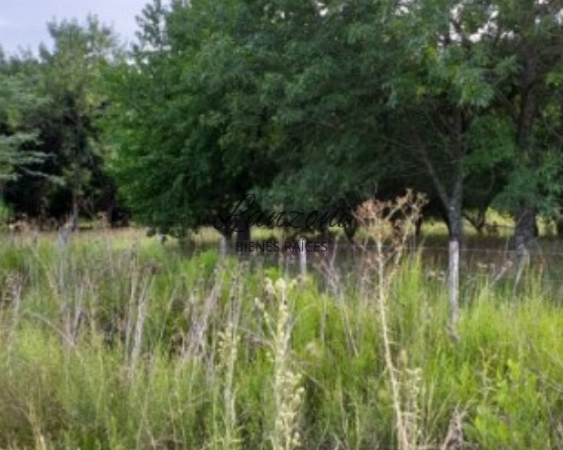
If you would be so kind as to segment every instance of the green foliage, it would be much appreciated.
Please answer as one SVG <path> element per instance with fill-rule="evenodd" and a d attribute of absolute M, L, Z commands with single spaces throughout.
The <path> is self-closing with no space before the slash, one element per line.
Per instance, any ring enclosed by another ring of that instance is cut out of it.
<path fill-rule="evenodd" d="M 8 220 L 11 214 L 11 211 L 8 205 L 0 201 L 0 224 L 5 224 Z M 2 230 L 2 226 L 0 225 L 0 230 Z"/>
<path fill-rule="evenodd" d="M 36 112 L 41 103 L 41 98 L 31 90 L 30 80 L 17 74 L 0 73 L 0 97 L 2 101 L 0 108 L 0 187 L 4 187 L 5 183 L 18 178 L 18 170 L 29 170 L 28 166 L 42 161 L 44 155 L 37 151 L 22 151 L 37 140 L 37 131 L 33 128 L 33 124 L 26 122 L 28 116 Z"/>
<path fill-rule="evenodd" d="M 292 1 L 277 3 L 237 1 L 210 4 L 205 1 L 174 4 L 169 10 L 156 4 L 147 8 L 142 23 L 141 45 L 134 52 L 134 62 L 109 75 L 114 92 L 109 131 L 117 145 L 114 167 L 124 194 L 142 221 L 168 231 L 177 228 L 194 228 L 214 220 L 217 212 L 250 191 L 256 193 L 263 210 L 280 206 L 303 208 L 344 207 L 346 199 L 353 204 L 377 181 L 380 163 L 391 164 L 388 158 L 378 157 L 373 138 L 380 130 L 378 104 L 373 102 L 378 69 L 355 56 L 361 46 L 347 30 L 373 21 L 375 12 L 365 5 L 329 6 L 325 15 L 319 6 Z M 358 89 L 347 89 L 352 78 L 358 81 Z"/>
<path fill-rule="evenodd" d="M 262 209 L 343 210 L 375 195 L 387 198 L 409 187 L 425 192 L 441 202 L 442 209 L 485 211 L 492 203 L 508 212 L 527 206 L 554 217 L 561 199 L 561 54 L 561 9 L 557 2 L 529 6 L 524 2 L 481 2 L 422 0 L 406 8 L 399 3 L 337 0 L 328 2 L 223 0 L 174 1 L 169 4 L 156 0 L 140 16 L 138 41 L 126 56 L 117 45 L 113 33 L 91 16 L 82 25 L 72 20 L 48 24 L 53 47 L 42 46 L 39 56 L 2 57 L 0 83 L 0 177 L 6 186 L 5 199 L 18 210 L 55 215 L 79 210 L 91 213 L 114 204 L 117 187 L 105 169 L 107 163 L 140 222 L 178 235 L 215 221 L 217 213 L 252 191 Z"/>
<path fill-rule="evenodd" d="M 239 26 L 229 14 L 240 15 L 247 25 L 253 23 L 251 7 L 231 10 L 229 3 L 217 6 L 217 15 L 208 14 L 206 2 L 176 3 L 170 11 L 157 4 L 147 6 L 141 22 L 141 44 L 133 53 L 133 64 L 123 64 L 117 72 L 109 73 L 108 83 L 112 93 L 112 109 L 108 124 L 110 134 L 118 149 L 113 167 L 122 184 L 122 192 L 137 215 L 138 220 L 166 231 L 181 231 L 214 221 L 217 210 L 240 198 L 256 181 L 262 179 L 271 168 L 267 161 L 252 157 L 252 170 L 248 170 L 249 158 L 260 144 L 261 110 L 252 104 L 254 99 L 242 97 L 243 93 L 253 96 L 255 71 L 260 70 L 253 52 L 238 46 L 236 33 L 243 31 L 232 27 Z M 247 38 L 253 32 L 250 28 L 242 37 Z M 157 33 L 162 27 L 165 31 Z"/>
<path fill-rule="evenodd" d="M 217 212 L 249 192 L 256 193 L 263 209 L 280 207 L 300 209 L 345 208 L 372 196 L 376 186 L 384 196 L 408 186 L 434 194 L 448 211 L 451 203 L 485 210 L 499 193 L 504 193 L 498 204 L 510 208 L 531 196 L 551 210 L 558 191 L 546 192 L 547 184 L 561 186 L 556 131 L 560 119 L 558 96 L 548 97 L 541 86 L 529 93 L 520 76 L 533 57 L 516 43 L 522 38 L 545 64 L 537 75 L 538 82 L 557 89 L 559 60 L 550 56 L 560 26 L 551 20 L 552 6 L 537 9 L 538 29 L 534 28 L 522 4 L 501 1 L 485 3 L 426 0 L 404 10 L 397 4 L 385 2 L 332 2 L 313 4 L 288 0 L 280 2 L 233 0 L 212 3 L 204 0 L 173 3 L 169 8 L 158 2 L 148 5 L 140 22 L 140 40 L 128 63 L 108 74 L 113 108 L 106 129 L 116 150 L 113 166 L 124 194 L 143 222 L 169 232 L 189 229 L 213 222 Z M 539 172 L 550 183 L 531 183 L 525 174 Z M 527 95 L 535 108 L 524 113 L 518 106 Z M 495 180 L 484 187 L 483 178 Z"/>
<path fill-rule="evenodd" d="M 98 127 L 95 123 L 106 102 L 100 81 L 102 67 L 114 62 L 120 55 L 113 33 L 92 16 L 83 24 L 73 21 L 52 22 L 47 24 L 53 47 L 41 46 L 38 57 L 31 54 L 12 57 L 3 63 L 0 69 L 0 95 L 6 99 L 0 112 L 0 126 L 8 129 L 6 136 L 0 135 L 0 147 L 4 156 L 0 156 L 0 163 L 9 182 L 6 186 L 4 197 L 18 211 L 34 217 L 59 216 L 73 211 L 94 214 L 100 202 L 110 203 L 115 187 L 102 168 L 105 149 L 101 146 Z"/>

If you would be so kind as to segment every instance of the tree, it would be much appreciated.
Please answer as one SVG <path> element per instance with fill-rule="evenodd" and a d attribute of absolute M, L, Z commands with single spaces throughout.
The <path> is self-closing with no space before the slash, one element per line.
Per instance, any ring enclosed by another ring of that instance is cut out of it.
<path fill-rule="evenodd" d="M 389 58 L 399 62 L 387 73 L 388 109 L 394 125 L 391 134 L 404 159 L 413 158 L 419 162 L 445 210 L 449 232 L 449 287 L 451 324 L 454 329 L 458 319 L 459 291 L 459 251 L 463 235 L 463 212 L 482 181 L 485 174 L 496 171 L 513 158 L 515 151 L 510 123 L 496 107 L 502 95 L 498 88 L 515 75 L 517 69 L 511 57 L 497 57 L 497 38 L 486 31 L 494 19 L 490 3 L 428 0 L 394 10 L 386 28 L 390 40 L 395 41 Z M 489 192 L 487 204 L 496 192 Z"/>
<path fill-rule="evenodd" d="M 131 61 L 109 76 L 113 91 L 108 132 L 118 148 L 113 165 L 116 175 L 121 182 L 122 192 L 136 214 L 137 220 L 166 232 L 179 234 L 202 225 L 213 223 L 219 211 L 229 204 L 240 200 L 249 190 L 266 182 L 276 171 L 273 162 L 256 156 L 267 144 L 272 135 L 268 111 L 259 99 L 257 83 L 271 62 L 268 55 L 261 54 L 256 47 L 261 39 L 260 4 L 235 1 L 218 2 L 196 1 L 188 3 L 174 2 L 170 10 L 157 1 L 147 7 L 139 21 L 141 28 L 139 45 L 134 50 Z"/>
<path fill-rule="evenodd" d="M 535 237 L 536 219 L 538 212 L 553 216 L 563 187 L 562 171 L 563 167 L 561 130 L 563 125 L 561 114 L 563 56 L 560 51 L 563 41 L 563 6 L 560 2 L 523 0 L 513 2 L 497 0 L 490 7 L 490 14 L 493 18 L 488 22 L 487 35 L 495 42 L 493 58 L 509 61 L 517 68 L 499 87 L 498 107 L 509 121 L 512 129 L 512 140 L 517 155 L 512 160 L 507 186 L 500 199 L 499 204 L 512 211 L 515 219 L 515 244 L 520 260 L 527 254 L 530 241 Z"/>
<path fill-rule="evenodd" d="M 112 196 L 115 189 L 113 180 L 109 178 L 104 169 L 104 154 L 97 122 L 106 102 L 100 82 L 102 69 L 120 57 L 120 52 L 112 32 L 92 16 L 82 25 L 75 21 L 52 22 L 48 26 L 53 42 L 52 47 L 41 45 L 39 58 L 30 53 L 10 57 L 3 65 L 3 73 L 20 81 L 21 95 L 29 97 L 28 103 L 33 106 L 21 110 L 20 121 L 28 130 L 33 130 L 35 138 L 20 147 L 20 154 L 28 157 L 40 152 L 45 157 L 41 160 L 35 159 L 23 168 L 16 169 L 15 176 L 7 183 L 4 194 L 5 199 L 14 206 L 15 210 L 43 220 L 50 216 L 61 218 L 70 214 L 74 228 L 80 212 L 93 214 L 102 207 L 113 203 Z"/>
<path fill-rule="evenodd" d="M 398 163 L 393 154 L 386 153 L 387 143 L 380 138 L 384 133 L 382 76 L 384 71 L 386 45 L 383 36 L 372 26 L 381 19 L 382 7 L 373 2 L 305 2 L 288 1 L 271 4 L 272 15 L 278 17 L 268 31 L 280 45 L 271 51 L 279 60 L 276 71 L 270 71 L 261 84 L 262 96 L 272 113 L 272 122 L 276 124 L 276 138 L 264 157 L 275 161 L 279 169 L 270 186 L 266 186 L 261 195 L 268 206 L 278 204 L 302 210 L 353 208 L 376 193 L 384 177 Z"/>
<path fill-rule="evenodd" d="M 137 219 L 162 231 L 183 231 L 213 222 L 219 211 L 251 192 L 257 194 L 261 209 L 271 210 L 276 208 L 348 210 L 370 195 L 385 167 L 392 165 L 392 159 L 385 155 L 375 137 L 384 131 L 379 121 L 381 102 L 376 101 L 379 94 L 381 54 L 368 60 L 358 58 L 357 35 L 376 18 L 380 11 L 369 2 L 341 2 L 313 3 L 291 0 L 281 2 L 236 0 L 212 2 L 202 0 L 188 3 L 174 2 L 169 10 L 157 1 L 147 7 L 140 21 L 140 44 L 133 53 L 132 61 L 110 75 L 113 87 L 112 110 L 108 130 L 118 149 L 113 165 L 124 195 L 135 210 Z M 350 79 L 358 80 L 358 89 L 349 89 Z"/>
<path fill-rule="evenodd" d="M 29 166 L 43 161 L 43 154 L 36 151 L 25 151 L 27 147 L 34 144 L 37 138 L 37 132 L 30 123 L 26 121 L 26 116 L 37 110 L 42 100 L 30 88 L 25 79 L 17 74 L 12 74 L 6 71 L 6 61 L 2 58 L 0 65 L 0 113 L 0 193 L 4 188 L 6 183 L 18 178 L 19 172 L 33 173 Z"/>
<path fill-rule="evenodd" d="M 100 169 L 103 163 L 99 134 L 95 122 L 103 107 L 105 99 L 100 90 L 101 71 L 104 66 L 117 58 L 119 54 L 116 38 L 111 30 L 100 23 L 95 17 L 89 16 L 83 26 L 75 21 L 52 22 L 48 24 L 49 33 L 54 42 L 52 51 L 43 45 L 40 50 L 40 58 L 45 83 L 44 88 L 49 94 L 49 105 L 50 110 L 47 133 L 52 133 L 57 142 L 56 155 L 62 170 L 60 174 L 71 195 L 71 213 L 73 228 L 76 228 L 81 207 L 85 202 L 86 189 L 94 184 L 93 177 L 103 178 L 103 173 Z"/>

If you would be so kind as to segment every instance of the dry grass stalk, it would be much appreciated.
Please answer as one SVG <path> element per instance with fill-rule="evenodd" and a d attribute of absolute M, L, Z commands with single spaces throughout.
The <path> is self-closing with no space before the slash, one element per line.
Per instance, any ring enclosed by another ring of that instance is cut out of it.
<path fill-rule="evenodd" d="M 363 245 L 364 254 L 366 258 L 366 278 L 375 275 L 377 282 L 375 287 L 377 304 L 384 350 L 384 357 L 390 384 L 399 450 L 415 450 L 420 448 L 420 437 L 418 431 L 418 402 L 412 400 L 412 395 L 408 396 L 409 382 L 404 383 L 394 360 L 392 332 L 389 324 L 388 301 L 393 281 L 400 267 L 400 261 L 407 247 L 409 237 L 414 229 L 426 201 L 424 197 L 409 191 L 405 195 L 393 201 L 381 201 L 371 200 L 361 205 L 356 212 L 356 217 L 365 230 L 367 238 Z M 373 245 L 376 250 L 372 252 L 369 248 Z M 408 397 L 411 401 L 404 401 Z"/>

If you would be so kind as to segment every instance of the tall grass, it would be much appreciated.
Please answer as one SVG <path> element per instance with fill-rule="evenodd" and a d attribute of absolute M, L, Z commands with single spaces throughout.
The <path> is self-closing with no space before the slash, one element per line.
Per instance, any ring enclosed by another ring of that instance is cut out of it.
<path fill-rule="evenodd" d="M 464 292 L 458 341 L 452 340 L 447 331 L 447 298 L 442 280 L 428 277 L 419 257 L 402 261 L 384 296 L 388 343 L 384 343 L 375 283 L 349 283 L 334 291 L 313 276 L 291 281 L 276 267 L 252 267 L 233 259 L 221 260 L 214 251 L 187 258 L 158 246 L 114 246 L 109 239 L 71 242 L 65 249 L 47 241 L 32 242 L 2 241 L 0 251 L 0 449 L 323 449 L 388 450 L 399 448 L 395 402 L 399 399 L 403 425 L 410 431 L 408 438 L 417 448 L 527 449 L 563 449 L 563 310 L 547 296 L 539 275 L 523 287 L 516 302 L 512 289 L 479 277 Z M 455 424 L 460 425 L 464 443 L 447 443 Z M 399 398 L 390 382 L 388 358 L 400 384 Z"/>

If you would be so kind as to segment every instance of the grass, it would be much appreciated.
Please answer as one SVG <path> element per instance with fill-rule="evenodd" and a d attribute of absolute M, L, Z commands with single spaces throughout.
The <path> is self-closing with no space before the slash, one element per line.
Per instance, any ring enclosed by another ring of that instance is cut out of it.
<path fill-rule="evenodd" d="M 221 260 L 213 249 L 189 257 L 130 232 L 75 238 L 64 250 L 52 239 L 1 239 L 0 257 L 0 449 L 323 449 L 391 450 L 399 447 L 394 401 L 377 299 L 375 274 L 359 265 L 355 277 L 342 277 L 338 289 L 314 272 L 304 279 L 291 279 L 278 265 L 252 264 L 232 258 Z M 431 276 L 427 261 L 419 255 L 404 260 L 386 290 L 386 309 L 392 365 L 400 389 L 399 406 L 414 449 L 563 449 L 563 314 L 555 291 L 546 285 L 543 272 L 533 270 L 515 296 L 511 282 L 493 284 L 489 276 L 468 276 L 465 281 L 458 343 L 448 336 L 445 285 L 439 276 Z M 461 417 L 465 444 L 454 448 L 445 442 L 457 416 Z"/>

